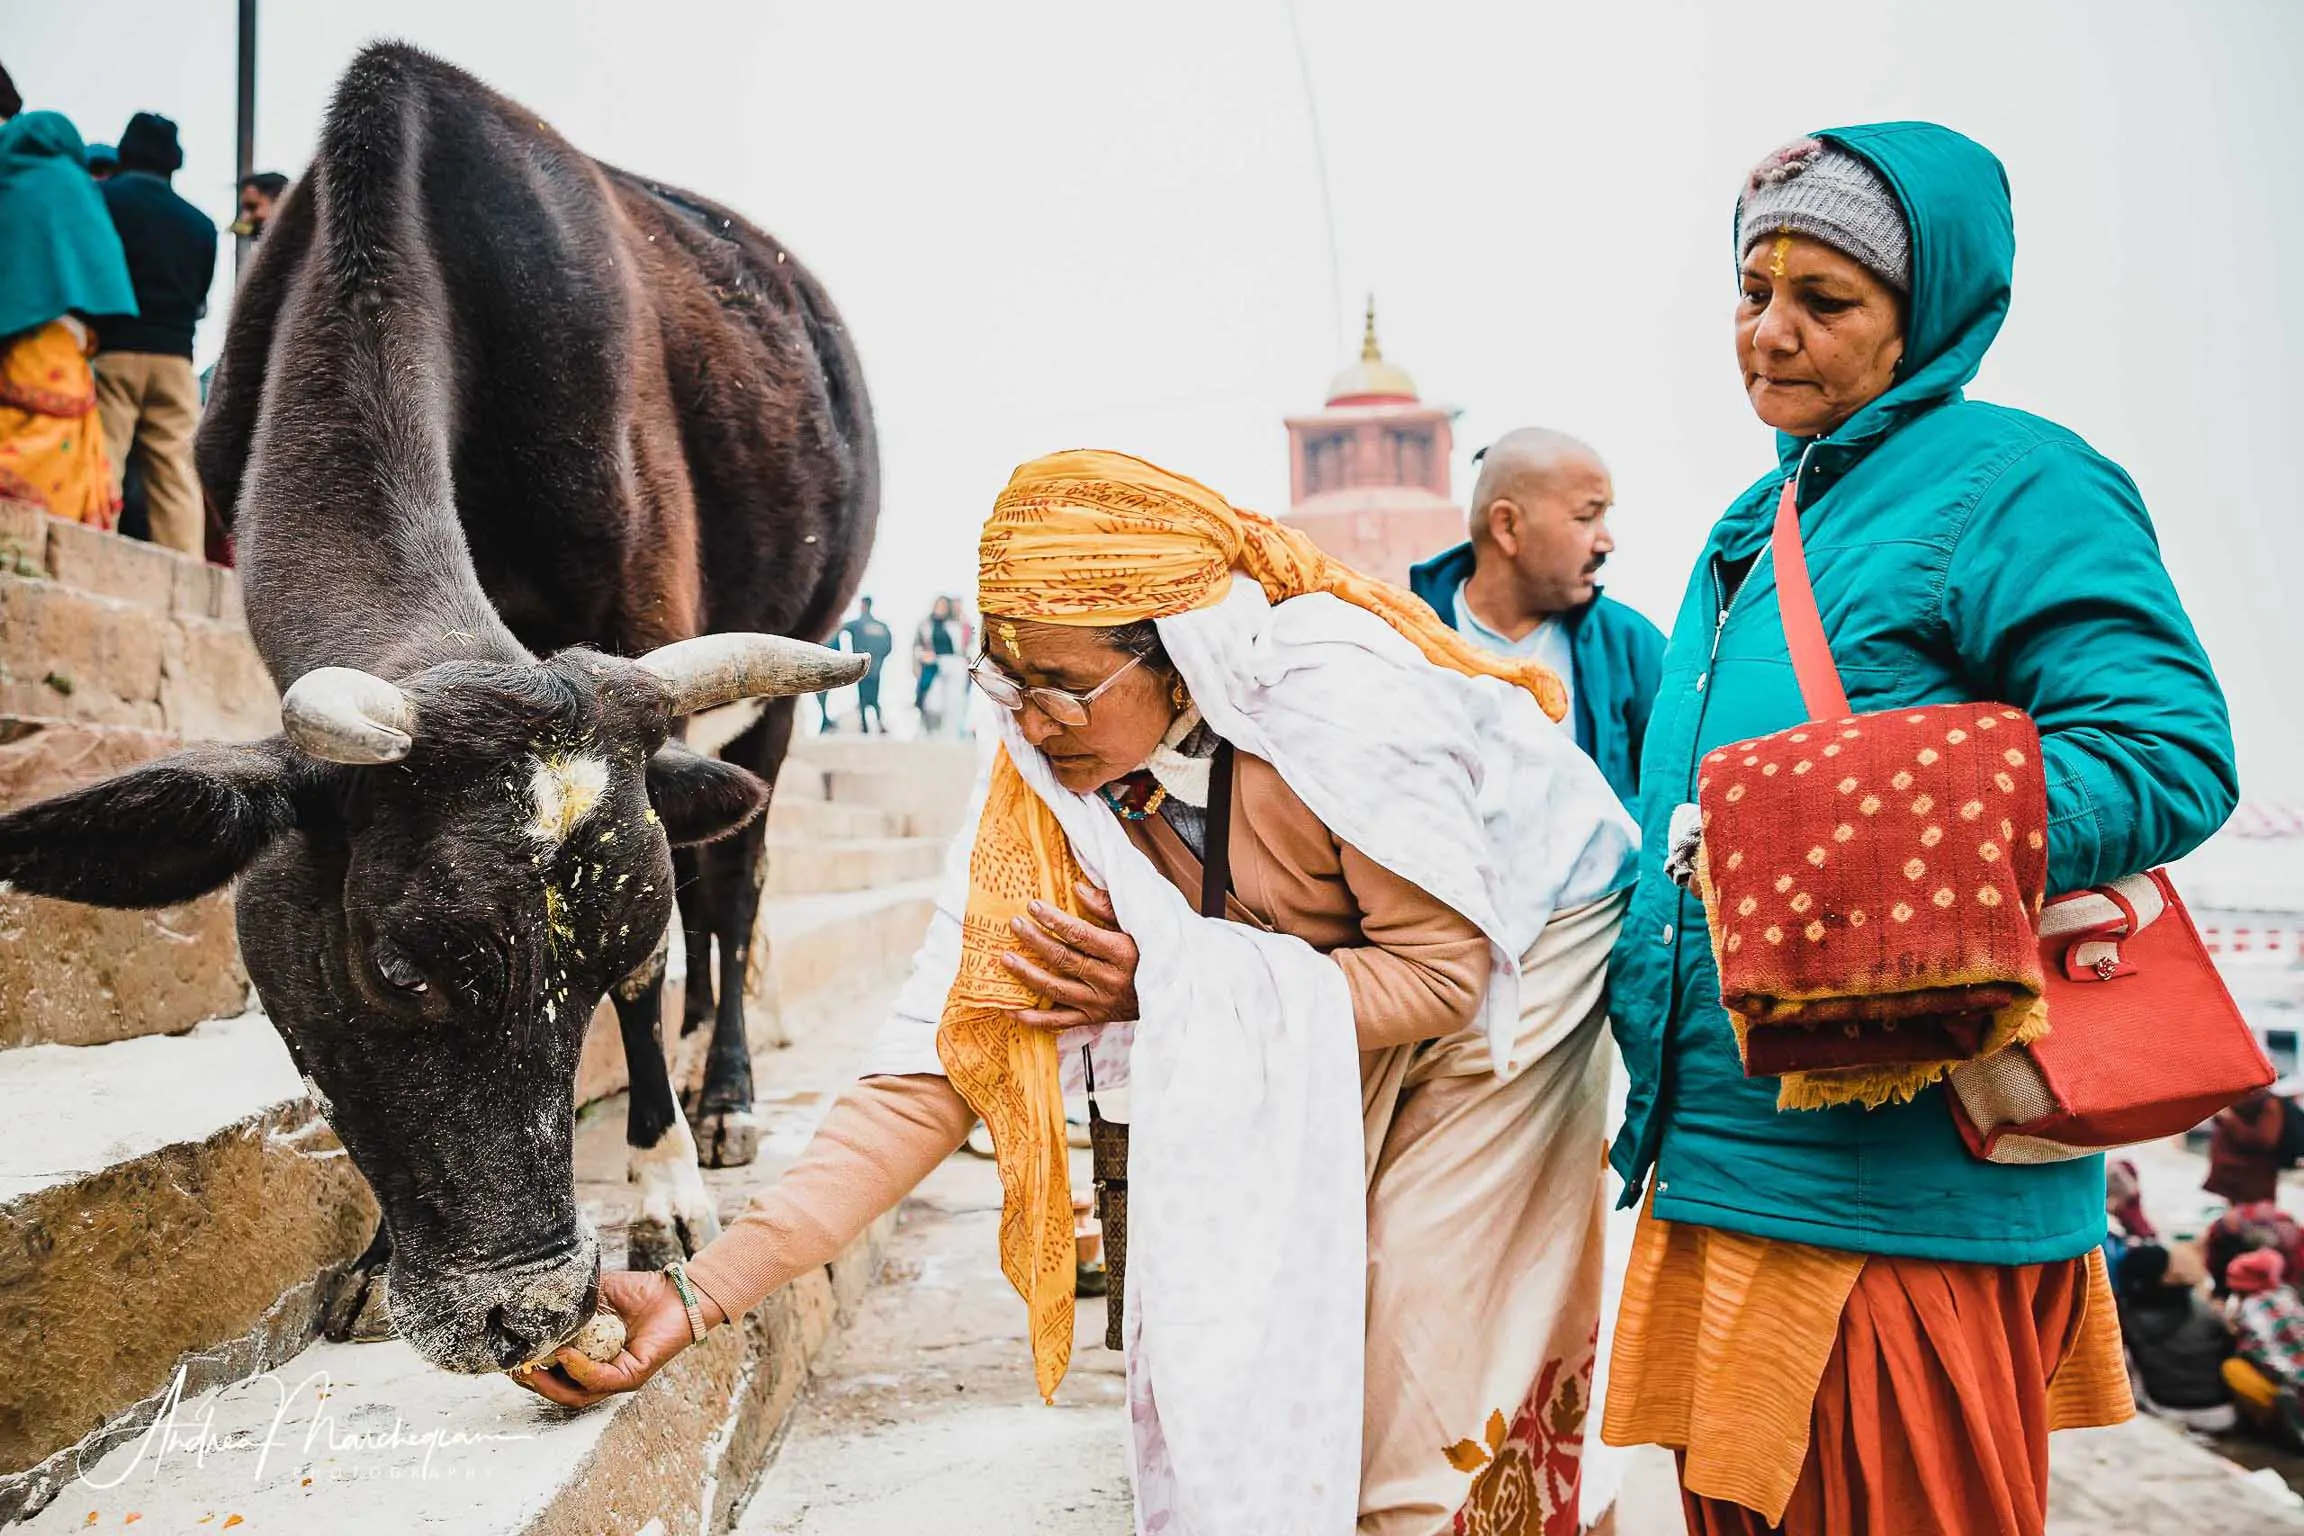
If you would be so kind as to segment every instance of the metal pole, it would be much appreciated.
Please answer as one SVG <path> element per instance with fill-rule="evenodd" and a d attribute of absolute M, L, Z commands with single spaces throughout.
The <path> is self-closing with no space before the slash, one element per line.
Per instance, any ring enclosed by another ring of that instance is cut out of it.
<path fill-rule="evenodd" d="M 236 187 L 234 193 L 235 209 L 238 201 L 237 183 L 254 172 L 257 26 L 257 0 L 238 0 Z M 235 275 L 244 268 L 253 242 L 247 235 L 236 238 Z"/>

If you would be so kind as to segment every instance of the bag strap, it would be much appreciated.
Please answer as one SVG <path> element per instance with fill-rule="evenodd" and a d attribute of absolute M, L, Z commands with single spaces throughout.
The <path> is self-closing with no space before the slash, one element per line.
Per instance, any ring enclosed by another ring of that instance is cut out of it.
<path fill-rule="evenodd" d="M 1772 538 L 1781 618 L 1790 657 L 1805 706 L 1812 720 L 1842 719 L 1853 714 L 1829 647 L 1811 584 L 1799 527 L 1795 477 L 1786 480 L 1778 505 Z"/>
<path fill-rule="evenodd" d="M 1220 919 L 1225 916 L 1227 899 L 1232 889 L 1229 853 L 1234 750 L 1230 742 L 1221 742 L 1211 763 L 1203 861 L 1203 876 L 1200 907 L 1201 915 Z"/>

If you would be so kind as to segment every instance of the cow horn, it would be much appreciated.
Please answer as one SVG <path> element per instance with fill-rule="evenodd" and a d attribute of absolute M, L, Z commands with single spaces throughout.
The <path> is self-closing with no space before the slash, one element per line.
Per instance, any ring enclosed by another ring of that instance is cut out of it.
<path fill-rule="evenodd" d="M 415 710 L 405 694 L 395 684 L 355 668 L 319 667 L 301 676 L 283 695 L 281 708 L 284 730 L 292 742 L 307 755 L 329 762 L 360 765 L 394 762 L 408 755 L 415 731 Z"/>
<path fill-rule="evenodd" d="M 637 665 L 664 683 L 672 695 L 672 713 L 679 717 L 747 698 L 778 697 L 817 692 L 854 683 L 869 669 L 869 658 L 786 637 L 760 633 L 728 633 L 703 636 L 663 646 L 638 659 Z"/>

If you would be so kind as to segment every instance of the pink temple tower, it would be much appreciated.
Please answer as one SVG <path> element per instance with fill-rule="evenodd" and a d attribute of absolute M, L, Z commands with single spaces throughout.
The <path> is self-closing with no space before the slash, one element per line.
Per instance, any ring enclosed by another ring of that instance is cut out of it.
<path fill-rule="evenodd" d="M 1291 507 L 1287 517 L 1330 554 L 1365 573 L 1405 586 L 1410 566 L 1465 539 L 1465 515 L 1450 497 L 1453 411 L 1422 403 L 1410 375 L 1381 356 L 1372 295 L 1368 302 L 1361 358 L 1332 379 L 1322 412 L 1286 419 L 1291 459 Z"/>

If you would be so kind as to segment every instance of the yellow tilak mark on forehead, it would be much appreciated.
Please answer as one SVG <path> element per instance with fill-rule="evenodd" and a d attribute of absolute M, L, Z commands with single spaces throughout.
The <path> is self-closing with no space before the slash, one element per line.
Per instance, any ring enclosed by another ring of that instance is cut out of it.
<path fill-rule="evenodd" d="M 1017 640 L 1014 624 L 1003 622 L 998 627 L 1002 643 L 1011 658 L 1020 658 L 1020 650 Z"/>
<path fill-rule="evenodd" d="M 534 814 L 527 833 L 540 842 L 559 844 L 595 809 L 606 791 L 608 773 L 606 761 L 597 755 L 549 754 L 538 757 L 530 785 Z"/>
<path fill-rule="evenodd" d="M 1780 232 L 1773 245 L 1770 272 L 1771 277 L 1780 280 L 1785 277 L 1787 270 L 1787 258 L 1791 245 L 1792 237 L 1789 232 Z"/>

